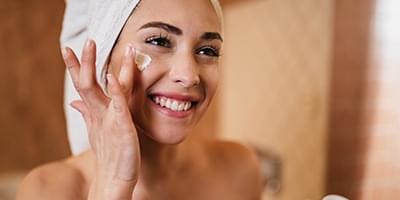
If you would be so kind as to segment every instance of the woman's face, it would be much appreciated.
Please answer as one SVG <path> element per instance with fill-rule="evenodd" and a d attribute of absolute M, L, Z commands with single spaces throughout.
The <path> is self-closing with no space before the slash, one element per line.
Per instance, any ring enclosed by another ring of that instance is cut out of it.
<path fill-rule="evenodd" d="M 129 103 L 136 126 L 148 136 L 159 143 L 174 144 L 183 140 L 194 127 L 208 107 L 217 87 L 219 57 L 222 47 L 221 24 L 212 5 L 209 0 L 171 0 L 167 1 L 151 0 L 143 0 L 127 22 L 112 53 L 109 68 L 116 76 L 119 71 L 125 48 L 128 44 L 132 44 L 135 49 L 150 56 L 152 61 L 148 68 L 136 75 L 136 81 L 133 93 Z"/>

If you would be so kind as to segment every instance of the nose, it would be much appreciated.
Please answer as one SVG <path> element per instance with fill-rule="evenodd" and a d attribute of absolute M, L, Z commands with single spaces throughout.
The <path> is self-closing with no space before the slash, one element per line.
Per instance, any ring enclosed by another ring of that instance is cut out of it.
<path fill-rule="evenodd" d="M 189 88 L 197 85 L 200 83 L 199 70 L 198 64 L 195 59 L 193 55 L 187 54 L 185 55 L 178 55 L 174 57 L 176 57 L 171 64 L 172 65 L 169 72 L 169 76 L 174 83 L 177 83 L 181 85 L 186 88 Z"/>

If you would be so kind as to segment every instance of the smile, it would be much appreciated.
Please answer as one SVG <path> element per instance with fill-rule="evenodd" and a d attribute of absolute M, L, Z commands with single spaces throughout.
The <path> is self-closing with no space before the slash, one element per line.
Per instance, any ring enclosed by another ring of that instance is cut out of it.
<path fill-rule="evenodd" d="M 192 102 L 190 101 L 181 101 L 165 97 L 161 96 L 153 96 L 152 98 L 153 102 L 160 106 L 171 110 L 176 112 L 180 112 L 189 110 L 192 106 Z"/>
<path fill-rule="evenodd" d="M 194 96 L 178 94 L 179 93 L 153 93 L 148 96 L 150 101 L 151 101 L 153 106 L 160 112 L 170 117 L 177 118 L 185 118 L 193 114 L 194 109 L 197 105 L 198 104 L 200 99 Z"/>

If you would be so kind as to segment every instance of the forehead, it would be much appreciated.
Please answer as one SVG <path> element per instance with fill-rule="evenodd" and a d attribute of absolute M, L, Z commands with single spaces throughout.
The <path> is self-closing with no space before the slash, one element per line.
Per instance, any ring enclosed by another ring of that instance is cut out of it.
<path fill-rule="evenodd" d="M 221 23 L 214 8 L 209 0 L 142 0 L 140 4 L 133 13 L 129 20 L 129 24 L 135 27 L 138 27 L 151 21 L 159 21 L 171 24 L 181 28 L 184 32 L 190 30 L 194 31 L 213 32 L 221 32 Z"/>

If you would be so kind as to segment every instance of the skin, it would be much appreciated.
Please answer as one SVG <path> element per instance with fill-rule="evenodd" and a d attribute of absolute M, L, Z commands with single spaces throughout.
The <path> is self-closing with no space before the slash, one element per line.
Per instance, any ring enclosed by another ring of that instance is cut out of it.
<path fill-rule="evenodd" d="M 96 43 L 90 40 L 86 43 L 80 63 L 71 49 L 63 49 L 64 60 L 82 100 L 70 104 L 83 115 L 88 129 L 91 150 L 74 157 L 41 166 L 31 171 L 21 184 L 17 197 L 18 200 L 33 199 L 69 199 L 123 200 L 166 199 L 210 199 L 253 200 L 260 199 L 261 191 L 261 180 L 259 163 L 253 152 L 242 145 L 231 142 L 196 137 L 189 134 L 206 110 L 217 88 L 218 78 L 219 52 L 222 47 L 221 25 L 209 1 L 201 0 L 173 0 L 169 1 L 145 0 L 132 15 L 126 24 L 112 53 L 108 64 L 107 87 L 107 96 L 102 90 L 95 78 Z M 182 97 L 189 98 L 194 106 L 183 116 L 177 117 L 175 113 L 156 106 L 150 98 L 155 95 L 172 96 L 176 98 Z M 152 56 L 152 62 L 149 68 L 142 72 L 138 71 L 134 60 L 136 49 Z"/>

